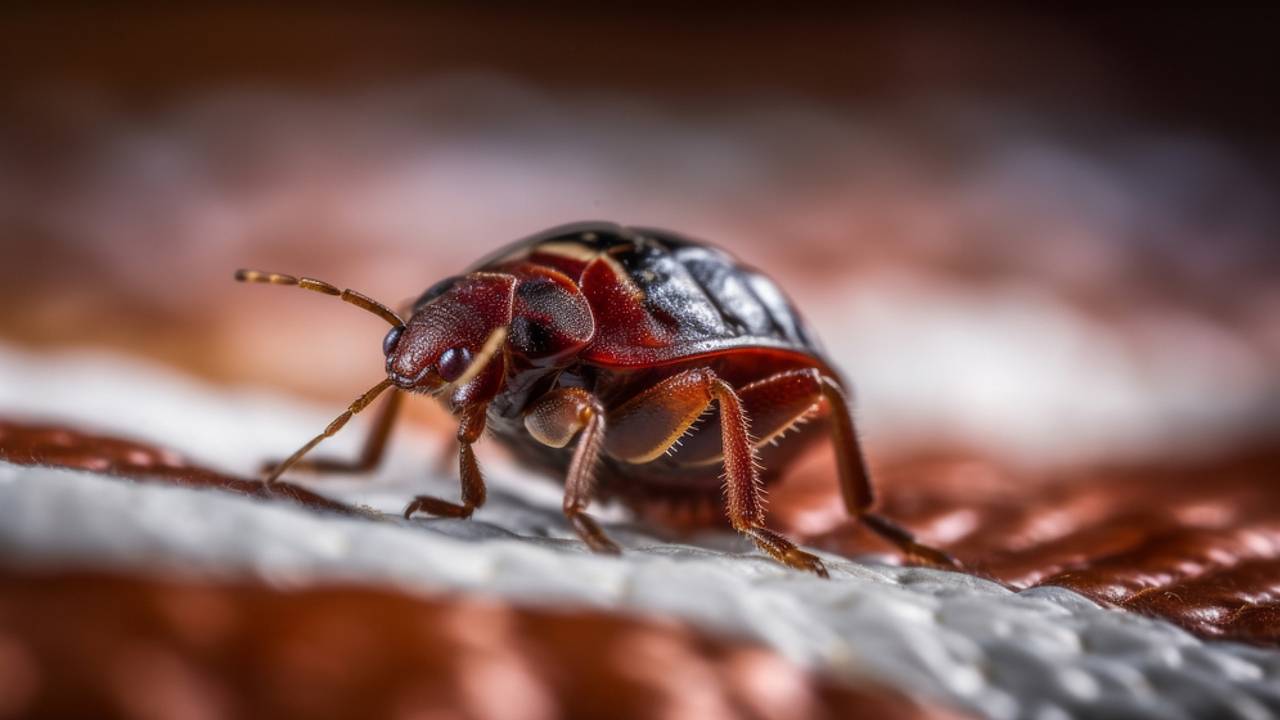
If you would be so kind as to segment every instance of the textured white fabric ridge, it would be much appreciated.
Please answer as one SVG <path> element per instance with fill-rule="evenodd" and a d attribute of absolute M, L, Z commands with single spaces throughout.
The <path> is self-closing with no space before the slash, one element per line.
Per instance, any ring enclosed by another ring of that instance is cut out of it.
<path fill-rule="evenodd" d="M 489 460 L 490 500 L 473 521 L 345 518 L 223 493 L 123 481 L 90 473 L 0 464 L 0 555 L 7 563 L 102 567 L 197 576 L 255 578 L 286 588 L 342 579 L 387 584 L 418 593 L 461 589 L 539 605 L 596 607 L 679 619 L 714 632 L 757 641 L 808 667 L 848 681 L 873 678 L 912 694 L 995 718 L 1268 718 L 1280 715 L 1280 652 L 1198 639 L 1166 623 L 1100 607 L 1065 589 L 1041 588 L 1017 593 L 963 574 L 823 556 L 833 574 L 830 581 L 782 569 L 731 535 L 712 534 L 691 543 L 663 541 L 653 530 L 630 525 L 609 507 L 597 513 L 626 550 L 620 559 L 591 555 L 576 541 L 559 513 L 559 487 L 503 463 Z M 70 422 L 166 445 L 214 467 L 249 473 L 260 460 L 290 451 L 334 415 L 259 393 L 213 388 L 146 365 L 99 356 L 36 357 L 0 348 L 0 412 Z M 456 496 L 456 479 L 429 475 L 434 453 L 399 439 L 387 466 L 372 480 L 339 479 L 312 482 L 319 492 L 394 515 L 414 493 Z M 353 452 L 361 432 L 354 427 L 326 448 L 329 453 Z"/>

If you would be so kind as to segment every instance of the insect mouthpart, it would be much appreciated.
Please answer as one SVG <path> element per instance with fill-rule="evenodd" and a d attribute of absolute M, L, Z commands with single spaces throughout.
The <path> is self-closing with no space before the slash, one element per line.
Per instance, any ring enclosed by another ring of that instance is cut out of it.
<path fill-rule="evenodd" d="M 391 383 L 401 389 L 410 390 L 422 387 L 425 379 L 431 374 L 432 368 L 428 367 L 423 369 L 414 376 L 409 376 L 398 372 L 392 369 L 392 359 L 389 355 L 387 365 L 387 376 Z M 427 387 L 431 390 L 437 383 L 432 383 Z"/>

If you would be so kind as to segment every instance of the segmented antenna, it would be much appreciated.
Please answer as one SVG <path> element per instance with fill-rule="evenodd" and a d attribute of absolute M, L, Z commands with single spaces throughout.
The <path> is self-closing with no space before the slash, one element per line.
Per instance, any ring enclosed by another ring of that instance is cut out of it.
<path fill-rule="evenodd" d="M 337 297 L 343 301 L 377 315 L 394 327 L 404 326 L 404 321 L 393 311 L 384 305 L 359 292 L 349 289 L 340 290 L 332 284 L 312 278 L 305 277 L 299 278 L 284 274 L 245 269 L 240 269 L 235 272 L 235 279 L 240 282 L 295 286 L 299 288 Z"/>

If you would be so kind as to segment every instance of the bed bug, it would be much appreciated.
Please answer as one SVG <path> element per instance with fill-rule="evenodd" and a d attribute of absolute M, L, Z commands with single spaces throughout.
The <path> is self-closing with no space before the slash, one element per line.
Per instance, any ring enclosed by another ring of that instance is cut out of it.
<path fill-rule="evenodd" d="M 508 245 L 461 274 L 434 284 L 408 309 L 408 320 L 367 296 L 314 279 L 245 270 L 237 271 L 237 280 L 297 286 L 335 296 L 384 318 L 392 327 L 383 340 L 386 377 L 351 403 L 326 429 L 269 472 L 267 483 L 294 467 L 323 471 L 370 471 L 379 463 L 403 393 L 395 391 L 383 406 L 356 461 L 303 461 L 303 456 L 390 388 L 440 397 L 458 420 L 461 503 L 422 495 L 410 501 L 404 513 L 466 518 L 485 502 L 485 484 L 472 446 L 487 429 L 525 461 L 564 473 L 563 511 L 579 537 L 597 553 L 620 551 L 586 510 L 596 497 L 617 497 L 630 504 L 720 502 L 731 525 L 781 564 L 827 576 L 823 562 L 765 524 L 765 488 L 807 443 L 825 434 L 835 446 L 839 484 L 846 511 L 915 560 L 948 567 L 957 564 L 948 555 L 920 543 L 905 529 L 873 511 L 873 489 L 855 431 L 845 385 L 790 301 L 771 279 L 716 247 L 666 231 L 594 222 L 561 226 Z"/>

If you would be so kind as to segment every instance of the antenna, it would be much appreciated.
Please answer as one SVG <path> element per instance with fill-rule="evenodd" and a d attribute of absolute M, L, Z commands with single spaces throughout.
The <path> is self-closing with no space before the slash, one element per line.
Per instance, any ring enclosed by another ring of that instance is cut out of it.
<path fill-rule="evenodd" d="M 293 286 L 336 297 L 348 303 L 379 316 L 394 327 L 404 327 L 404 321 L 394 312 L 386 306 L 359 292 L 349 289 L 340 290 L 330 283 L 307 277 L 297 278 L 289 275 L 245 269 L 240 269 L 235 272 L 235 279 L 241 282 Z"/>

